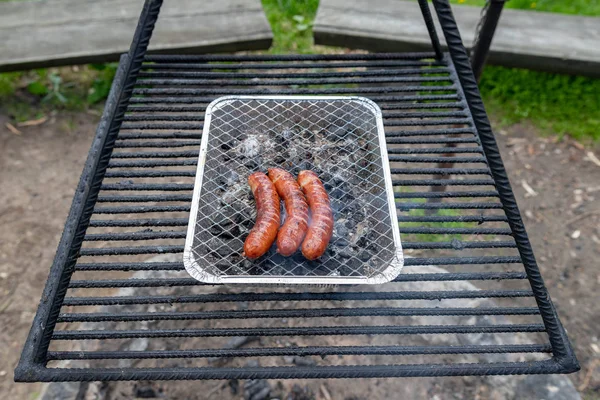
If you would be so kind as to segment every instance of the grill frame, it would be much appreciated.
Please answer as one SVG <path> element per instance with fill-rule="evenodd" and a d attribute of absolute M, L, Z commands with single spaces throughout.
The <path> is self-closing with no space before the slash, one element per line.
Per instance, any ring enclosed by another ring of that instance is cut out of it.
<path fill-rule="evenodd" d="M 129 53 L 122 56 L 106 106 L 81 177 L 38 310 L 15 372 L 15 380 L 23 382 L 52 381 L 211 379 L 253 379 L 381 377 L 484 375 L 570 373 L 579 370 L 579 365 L 544 284 L 529 241 L 481 99 L 466 51 L 447 0 L 433 0 L 434 6 L 448 45 L 450 59 L 446 60 L 456 86 L 448 86 L 463 96 L 456 101 L 464 101 L 473 126 L 459 129 L 474 132 L 485 157 L 455 157 L 454 163 L 477 161 L 487 165 L 515 242 L 478 242 L 471 245 L 492 248 L 501 246 L 516 247 L 527 278 L 531 286 L 531 292 L 508 291 L 472 293 L 475 298 L 485 295 L 508 297 L 533 294 L 544 325 L 529 325 L 532 332 L 541 329 L 547 333 L 553 357 L 544 361 L 467 364 L 423 364 L 365 365 L 313 367 L 171 368 L 48 368 L 47 361 L 61 357 L 59 352 L 48 352 L 62 305 L 70 304 L 65 299 L 66 292 L 74 284 L 86 288 L 86 282 L 71 282 L 96 202 L 106 200 L 98 196 L 110 164 L 132 162 L 125 160 L 110 160 L 121 127 L 148 129 L 152 124 L 124 122 L 128 106 L 135 103 L 132 98 L 154 25 L 157 20 L 162 0 L 146 0 Z M 320 62 L 369 60 L 381 63 L 398 58 L 393 55 L 374 55 L 315 56 L 153 56 L 145 59 L 158 61 L 162 58 L 182 62 L 201 59 L 205 61 L 313 61 Z M 427 279 L 431 280 L 523 278 L 522 272 L 500 274 L 483 272 L 439 274 L 444 276 L 399 275 L 395 281 Z M 430 259 L 406 259 L 405 265 L 428 261 L 440 265 L 452 264 L 452 257 Z M 401 184 L 444 185 L 451 182 L 415 179 L 400 181 Z M 403 248 L 442 248 L 443 244 L 427 245 L 403 242 Z M 403 62 L 418 61 L 424 54 L 402 54 Z M 515 262 L 514 258 L 490 257 L 485 263 Z M 76 270 L 103 270 L 98 264 L 79 265 Z M 443 298 L 444 293 L 427 292 L 417 295 L 435 299 Z M 430 131 L 455 133 L 457 128 L 437 128 L 433 126 Z M 228 89 L 209 89 L 203 95 L 222 94 Z M 443 162 L 445 158 L 419 157 L 426 162 Z M 110 282 L 111 287 L 132 286 L 131 282 L 117 282 Z M 475 263 L 487 257 L 473 257 L 473 261 L 462 258 L 460 262 Z M 164 265 L 156 268 L 179 270 L 180 265 Z M 422 208 L 435 209 L 437 203 L 423 203 Z M 436 37 L 431 36 L 434 49 L 440 48 Z M 431 27 L 431 16 L 424 12 L 426 24 Z M 468 203 L 470 208 L 487 207 L 476 203 Z M 131 270 L 146 267 L 132 262 Z M 375 82 L 386 82 L 385 78 L 373 78 Z M 152 187 L 142 184 L 139 189 L 148 190 Z M 395 156 L 394 161 L 403 161 L 402 156 Z M 179 93 L 186 93 L 186 89 L 175 89 Z M 184 97 L 173 102 L 186 102 Z M 454 121 L 445 119 L 444 126 Z M 150 245 L 147 253 L 155 253 Z M 179 251 L 175 247 L 164 252 Z M 418 87 L 403 89 L 418 91 Z M 141 95 L 145 89 L 136 89 Z M 314 89 L 305 89 L 308 95 Z M 190 124 L 176 125 L 184 128 Z"/>

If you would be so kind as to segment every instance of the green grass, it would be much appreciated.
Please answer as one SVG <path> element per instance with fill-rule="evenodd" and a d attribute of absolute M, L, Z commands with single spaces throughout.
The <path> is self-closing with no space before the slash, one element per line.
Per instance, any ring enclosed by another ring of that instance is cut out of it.
<path fill-rule="evenodd" d="M 454 239 L 461 240 L 465 240 L 465 235 L 459 234 L 435 234 L 427 233 L 425 234 L 402 234 L 402 240 L 410 242 L 420 241 L 421 242 L 448 242 Z M 401 228 L 415 227 L 420 228 L 425 228 L 429 227 L 434 228 L 473 228 L 477 226 L 477 223 L 465 222 L 450 222 L 446 223 L 432 222 L 402 222 L 400 223 Z M 464 215 L 465 213 L 459 210 L 449 209 L 440 209 L 434 211 L 433 215 L 438 216 L 452 216 L 454 217 Z M 422 217 L 427 215 L 425 209 L 412 209 L 409 211 L 398 211 L 399 215 L 404 215 L 416 217 Z M 423 199 L 411 199 L 411 202 L 427 202 Z"/>
<path fill-rule="evenodd" d="M 600 140 L 600 79 L 554 74 L 518 69 L 488 66 L 485 70 L 480 83 L 480 87 L 484 102 L 491 115 L 497 117 L 501 124 L 511 124 L 525 120 L 529 120 L 540 129 L 543 134 L 567 135 L 583 142 L 596 141 Z"/>
<path fill-rule="evenodd" d="M 262 0 L 262 4 L 274 34 L 273 44 L 269 52 L 276 54 L 287 53 L 297 53 L 304 54 L 317 52 L 313 44 L 312 23 L 316 15 L 319 0 Z"/>
<path fill-rule="evenodd" d="M 116 62 L 105 64 L 93 64 L 74 68 L 69 67 L 46 69 L 40 69 L 29 71 L 5 73 L 0 73 L 0 108 L 17 122 L 38 117 L 53 110 L 81 111 L 100 103 L 107 97 L 117 66 Z"/>

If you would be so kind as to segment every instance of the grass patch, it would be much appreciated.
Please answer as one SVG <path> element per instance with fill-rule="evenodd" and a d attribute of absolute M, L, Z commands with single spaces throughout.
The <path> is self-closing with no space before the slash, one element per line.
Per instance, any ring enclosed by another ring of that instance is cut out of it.
<path fill-rule="evenodd" d="M 434 234 L 428 233 L 426 234 L 401 234 L 403 241 L 414 242 L 446 242 L 454 240 L 452 239 L 464 240 L 465 236 L 461 234 Z M 438 222 L 401 222 L 400 225 L 401 229 L 411 227 L 428 228 L 472 228 L 477 226 L 477 223 L 467 222 L 446 222 L 442 223 Z M 448 209 L 438 209 L 431 215 L 440 216 L 460 216 L 464 214 L 460 210 Z M 398 210 L 397 212 L 401 215 L 403 214 L 409 216 L 419 217 L 426 216 L 426 209 L 412 209 L 407 212 Z M 425 202 L 425 200 L 411 199 L 411 202 Z"/>
<path fill-rule="evenodd" d="M 318 8 L 319 0 L 262 0 L 262 4 L 270 24 L 272 28 L 274 37 L 272 46 L 269 52 L 275 54 L 290 53 L 309 54 L 318 52 L 314 45 L 312 30 L 312 25 Z"/>
<path fill-rule="evenodd" d="M 117 68 L 117 63 L 109 63 L 105 64 L 93 64 L 85 66 L 44 69 L 40 69 L 29 71 L 5 73 L 0 74 L 0 108 L 18 122 L 39 117 L 48 112 L 56 110 L 81 111 L 100 103 L 107 97 Z"/>
<path fill-rule="evenodd" d="M 600 79 L 546 73 L 533 71 L 492 66 L 487 66 L 480 82 L 480 88 L 485 104 L 491 115 L 499 117 L 501 124 L 512 124 L 526 119 L 531 121 L 545 134 L 567 135 L 584 142 L 600 140 Z"/>

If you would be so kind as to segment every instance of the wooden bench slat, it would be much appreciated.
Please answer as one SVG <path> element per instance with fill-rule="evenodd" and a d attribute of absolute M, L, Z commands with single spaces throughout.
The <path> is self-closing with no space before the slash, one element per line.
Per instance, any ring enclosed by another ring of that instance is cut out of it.
<path fill-rule="evenodd" d="M 0 54 L 0 71 L 117 60 L 120 55 L 128 50 L 144 0 L 48 0 L 40 1 L 0 3 L 0 36 L 3 50 Z M 150 45 L 150 51 L 156 53 L 172 52 L 181 53 L 198 53 L 266 49 L 270 47 L 272 40 L 272 33 L 259 0 L 221 0 L 214 2 L 191 0 L 177 0 L 164 2 Z"/>
<path fill-rule="evenodd" d="M 600 77 L 600 18 L 566 15 L 551 13 L 504 9 L 491 48 L 489 60 L 492 64 Z M 430 40 L 417 2 L 390 0 L 321 0 L 314 26 L 315 43 L 319 44 L 358 48 L 374 51 L 431 51 Z M 473 42 L 476 26 L 480 18 L 480 7 L 453 6 L 454 14 L 467 48 Z M 434 17 L 440 38 L 444 42 L 439 25 Z"/>

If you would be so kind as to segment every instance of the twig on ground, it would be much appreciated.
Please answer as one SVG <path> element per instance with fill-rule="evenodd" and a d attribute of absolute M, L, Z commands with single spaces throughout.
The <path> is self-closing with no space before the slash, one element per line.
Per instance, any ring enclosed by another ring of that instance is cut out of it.
<path fill-rule="evenodd" d="M 48 116 L 44 116 L 38 119 L 25 121 L 17 124 L 17 126 L 22 127 L 35 126 L 40 125 L 44 123 L 48 120 Z"/>
<path fill-rule="evenodd" d="M 323 396 L 325 400 L 332 400 L 331 394 L 329 392 L 326 386 L 325 385 L 321 385 L 320 388 L 321 393 Z"/>
<path fill-rule="evenodd" d="M 579 392 L 583 392 L 588 387 L 591 380 L 592 375 L 595 369 L 600 366 L 600 359 L 594 359 L 589 365 L 583 380 L 579 387 L 577 388 Z"/>
<path fill-rule="evenodd" d="M 594 210 L 596 211 L 591 211 L 583 213 L 567 221 L 566 224 L 568 225 L 578 221 L 592 215 L 600 215 L 600 210 Z"/>
<path fill-rule="evenodd" d="M 22 133 L 22 132 L 18 130 L 15 126 L 7 122 L 5 125 L 9 131 L 16 135 L 21 135 Z"/>
<path fill-rule="evenodd" d="M 217 393 L 224 385 L 224 384 L 220 382 L 206 393 L 206 398 L 210 398 L 213 394 Z"/>
<path fill-rule="evenodd" d="M 538 193 L 524 180 L 522 180 L 521 183 L 522 187 L 524 188 L 527 193 L 525 197 L 534 197 L 538 195 Z"/>
<path fill-rule="evenodd" d="M 598 159 L 594 153 L 590 151 L 589 150 L 586 154 L 588 159 L 592 162 L 599 167 L 600 167 L 600 159 Z"/>

